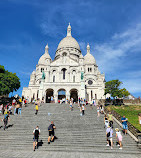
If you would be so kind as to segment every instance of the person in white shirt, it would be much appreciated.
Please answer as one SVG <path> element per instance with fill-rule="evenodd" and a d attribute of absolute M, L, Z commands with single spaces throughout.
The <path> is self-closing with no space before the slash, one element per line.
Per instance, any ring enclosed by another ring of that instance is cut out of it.
<path fill-rule="evenodd" d="M 84 112 L 86 108 L 85 109 L 85 104 L 83 104 L 81 108 L 82 114 L 82 115 L 86 114 Z"/>

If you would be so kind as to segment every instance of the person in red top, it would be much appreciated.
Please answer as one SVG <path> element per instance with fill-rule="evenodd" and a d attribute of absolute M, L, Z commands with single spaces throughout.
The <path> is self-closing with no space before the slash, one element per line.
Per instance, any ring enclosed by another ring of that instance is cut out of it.
<path fill-rule="evenodd" d="M 12 105 L 15 105 L 16 101 L 14 98 L 12 101 Z"/>

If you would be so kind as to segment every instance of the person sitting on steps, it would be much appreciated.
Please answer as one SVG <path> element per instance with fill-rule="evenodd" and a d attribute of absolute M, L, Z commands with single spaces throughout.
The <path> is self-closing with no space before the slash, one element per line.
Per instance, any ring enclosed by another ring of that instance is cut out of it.
<path fill-rule="evenodd" d="M 56 129 L 55 125 L 54 124 L 52 120 L 51 123 L 48 128 L 49 134 L 48 140 L 48 144 L 50 144 L 50 139 L 52 143 L 54 140 L 54 129 Z M 52 139 L 51 137 L 52 135 Z"/>

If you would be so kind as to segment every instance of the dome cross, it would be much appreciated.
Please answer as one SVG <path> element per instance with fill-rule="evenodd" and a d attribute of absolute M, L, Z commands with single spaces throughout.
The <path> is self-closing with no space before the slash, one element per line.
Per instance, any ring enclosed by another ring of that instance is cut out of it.
<path fill-rule="evenodd" d="M 71 27 L 70 22 L 67 29 L 67 36 L 71 36 Z"/>

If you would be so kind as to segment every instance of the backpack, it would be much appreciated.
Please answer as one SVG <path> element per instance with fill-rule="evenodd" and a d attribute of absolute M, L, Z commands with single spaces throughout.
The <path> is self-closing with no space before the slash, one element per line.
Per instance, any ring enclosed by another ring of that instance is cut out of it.
<path fill-rule="evenodd" d="M 107 134 L 107 137 L 110 137 L 111 128 L 110 130 Z"/>
<path fill-rule="evenodd" d="M 108 132 L 107 135 L 108 138 L 110 136 L 110 132 Z"/>
<path fill-rule="evenodd" d="M 37 129 L 35 129 L 35 134 L 34 132 L 35 138 L 37 138 L 39 137 L 39 130 Z"/>
<path fill-rule="evenodd" d="M 53 131 L 53 126 L 55 125 L 51 124 L 50 125 L 48 128 L 49 131 Z"/>

